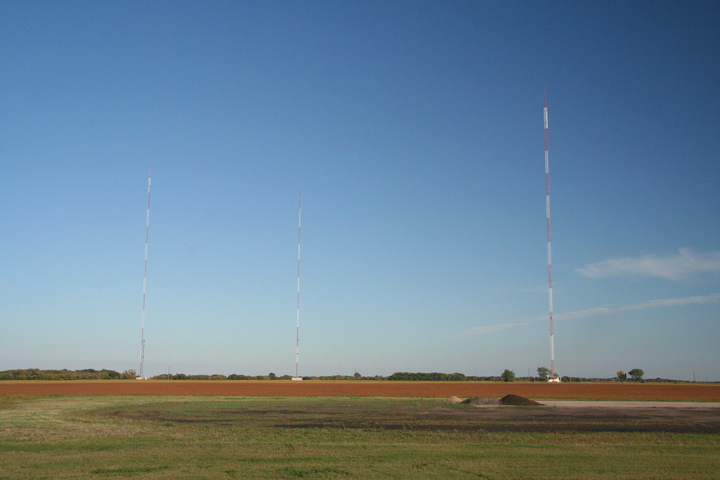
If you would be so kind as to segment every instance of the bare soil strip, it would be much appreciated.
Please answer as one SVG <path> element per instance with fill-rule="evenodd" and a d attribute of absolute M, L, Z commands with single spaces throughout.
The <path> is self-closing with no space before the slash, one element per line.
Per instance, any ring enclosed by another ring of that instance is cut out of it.
<path fill-rule="evenodd" d="M 550 399 L 557 400 L 569 399 L 604 400 L 647 400 L 720 402 L 720 384 L 584 383 L 553 384 L 549 383 L 455 382 L 405 382 L 371 381 L 204 381 L 126 380 L 121 381 L 98 380 L 94 381 L 0 381 L 0 396 L 23 395 L 194 395 L 221 396 L 298 396 L 423 397 L 446 398 L 453 395 L 464 398 L 475 397 L 503 397 L 509 394 L 519 395 L 536 400 Z"/>
<path fill-rule="evenodd" d="M 251 426 L 275 429 L 336 429 L 465 432 L 648 432 L 720 434 L 720 408 L 684 408 L 661 406 L 663 402 L 645 402 L 654 406 L 615 406 L 608 408 L 601 406 L 580 406 L 585 403 L 593 404 L 613 402 L 561 402 L 577 404 L 572 406 L 470 406 L 431 400 L 422 401 L 410 399 L 344 399 L 339 397 L 314 399 L 250 399 L 246 397 L 203 401 L 153 403 L 98 410 L 92 414 L 166 424 L 243 428 Z"/>
<path fill-rule="evenodd" d="M 568 400 L 557 401 L 549 400 L 540 402 L 545 406 L 551 407 L 574 408 L 620 408 L 624 409 L 633 408 L 672 408 L 695 409 L 720 409 L 720 402 L 657 401 L 624 401 L 620 400 L 614 401 L 604 401 L 582 400 L 578 401 Z"/>

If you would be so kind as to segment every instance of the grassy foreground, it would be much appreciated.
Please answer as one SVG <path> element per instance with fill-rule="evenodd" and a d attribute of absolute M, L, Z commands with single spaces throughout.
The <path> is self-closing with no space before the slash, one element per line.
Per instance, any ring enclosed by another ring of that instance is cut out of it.
<path fill-rule="evenodd" d="M 463 407 L 428 399 L 351 398 L 129 397 L 75 397 L 5 398 L 0 400 L 0 478 L 20 479 L 103 478 L 250 478 L 254 479 L 355 478 L 613 479 L 720 479 L 720 437 L 716 434 L 629 433 L 615 432 L 576 433 L 571 432 L 540 433 L 489 431 L 480 423 L 462 423 Z M 425 414 L 438 409 L 458 409 L 442 422 Z"/>

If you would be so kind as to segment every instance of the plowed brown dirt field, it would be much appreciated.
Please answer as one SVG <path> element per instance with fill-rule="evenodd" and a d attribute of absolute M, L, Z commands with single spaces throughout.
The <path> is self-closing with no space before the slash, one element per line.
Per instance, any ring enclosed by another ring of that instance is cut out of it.
<path fill-rule="evenodd" d="M 497 397 L 513 394 L 535 399 L 651 400 L 696 401 L 720 401 L 720 384 L 586 383 L 574 383 L 552 384 L 547 383 L 457 382 L 405 382 L 371 381 L 194 381 L 132 380 L 115 381 L 101 380 L 97 381 L 0 381 L 0 396 L 19 395 L 199 395 L 232 396 L 367 396 L 390 397 L 478 397 L 482 396 Z"/>

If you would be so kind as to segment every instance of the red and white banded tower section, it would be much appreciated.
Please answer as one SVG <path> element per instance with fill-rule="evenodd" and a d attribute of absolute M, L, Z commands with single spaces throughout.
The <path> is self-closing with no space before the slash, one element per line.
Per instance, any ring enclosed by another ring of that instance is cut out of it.
<path fill-rule="evenodd" d="M 298 200 L 298 238 L 297 261 L 297 291 L 296 314 L 296 364 L 294 380 L 303 380 L 299 375 L 299 339 L 300 317 L 300 271 L 301 227 L 302 201 L 302 196 L 300 192 Z"/>
<path fill-rule="evenodd" d="M 151 173 L 151 168 L 148 173 L 147 207 L 146 210 L 146 234 L 145 241 L 144 264 L 143 292 L 142 301 L 141 339 L 141 348 L 140 365 L 138 377 L 144 378 L 145 338 L 144 340 L 145 316 L 146 294 L 147 276 L 149 229 L 150 207 Z"/>
<path fill-rule="evenodd" d="M 545 171 L 546 193 L 546 214 L 547 236 L 548 283 L 549 317 L 550 334 L 551 356 L 551 372 L 550 381 L 557 381 L 555 370 L 554 334 L 553 315 L 553 301 L 552 278 L 552 259 L 551 236 L 550 199 L 550 183 L 549 160 L 548 123 L 548 110 L 546 97 L 546 93 L 544 96 L 544 106 L 543 110 L 544 118 L 544 147 Z"/>

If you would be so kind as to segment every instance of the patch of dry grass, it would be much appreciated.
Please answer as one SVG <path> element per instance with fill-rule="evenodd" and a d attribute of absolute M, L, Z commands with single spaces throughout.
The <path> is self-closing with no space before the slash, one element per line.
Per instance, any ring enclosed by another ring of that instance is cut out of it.
<path fill-rule="evenodd" d="M 0 409 L 0 478 L 28 479 L 59 478 L 174 478 L 242 478 L 265 479 L 321 478 L 378 478 L 595 479 L 720 478 L 720 435 L 604 432 L 590 433 L 559 432 L 545 433 L 413 428 L 410 418 L 422 423 L 422 412 L 441 406 L 434 400 L 382 399 L 336 399 L 175 397 L 49 397 L 10 401 Z M 322 426 L 330 414 L 335 419 L 340 412 L 353 421 L 407 423 L 406 428 L 345 428 L 332 422 Z M 276 427 L 279 421 L 294 427 Z M 319 426 L 302 426 L 310 421 Z"/>

